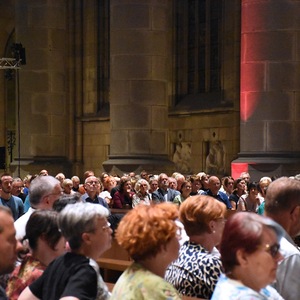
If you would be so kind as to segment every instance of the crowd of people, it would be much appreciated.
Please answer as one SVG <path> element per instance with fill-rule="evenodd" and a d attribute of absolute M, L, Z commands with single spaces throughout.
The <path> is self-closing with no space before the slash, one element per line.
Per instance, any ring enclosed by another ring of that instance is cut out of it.
<path fill-rule="evenodd" d="M 44 169 L 39 174 L 27 175 L 24 179 L 14 178 L 8 173 L 0 176 L 0 272 L 1 278 L 0 299 L 61 299 L 65 300 L 88 299 L 180 299 L 245 299 L 300 299 L 298 280 L 300 273 L 300 250 L 295 242 L 300 233 L 300 181 L 298 177 L 262 178 L 257 182 L 252 181 L 249 172 L 241 173 L 239 179 L 228 176 L 222 178 L 202 172 L 186 176 L 177 172 L 170 175 L 163 173 L 155 175 L 149 174 L 144 170 L 138 174 L 131 172 L 120 176 L 103 172 L 99 177 L 92 171 L 85 171 L 81 182 L 79 175 L 67 179 L 62 172 L 52 176 Z M 134 263 L 121 276 L 110 293 L 101 275 L 97 261 L 103 253 L 109 249 L 113 238 L 127 251 Z"/>

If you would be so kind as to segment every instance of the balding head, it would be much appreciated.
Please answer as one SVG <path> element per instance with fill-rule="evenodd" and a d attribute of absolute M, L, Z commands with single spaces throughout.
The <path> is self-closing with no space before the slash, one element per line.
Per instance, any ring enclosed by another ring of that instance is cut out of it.
<path fill-rule="evenodd" d="M 272 182 L 268 187 L 265 199 L 265 214 L 273 219 L 277 222 L 293 237 L 299 233 L 300 225 L 300 181 L 286 177 L 282 177 Z"/>
<path fill-rule="evenodd" d="M 211 176 L 211 178 L 210 176 L 208 182 L 209 188 L 210 190 L 213 195 L 217 195 L 220 188 L 221 187 L 219 178 L 215 176 Z"/>

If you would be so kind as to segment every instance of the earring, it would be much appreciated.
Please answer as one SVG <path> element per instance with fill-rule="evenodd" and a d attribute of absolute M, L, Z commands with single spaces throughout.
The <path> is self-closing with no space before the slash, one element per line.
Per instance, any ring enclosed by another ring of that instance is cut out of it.
<path fill-rule="evenodd" d="M 215 232 L 217 231 L 213 230 L 213 234 L 217 233 Z"/>

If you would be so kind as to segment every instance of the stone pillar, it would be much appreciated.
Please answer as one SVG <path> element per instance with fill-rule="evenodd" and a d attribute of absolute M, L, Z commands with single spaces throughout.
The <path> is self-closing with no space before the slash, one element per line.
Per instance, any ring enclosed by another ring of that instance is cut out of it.
<path fill-rule="evenodd" d="M 171 91 L 172 37 L 172 1 L 168 0 L 154 1 L 155 0 L 137 1 L 132 0 L 127 1 L 111 0 L 110 59 L 111 72 L 110 89 L 110 106 L 111 136 L 109 160 L 102 164 L 108 170 L 114 167 L 123 171 L 129 171 L 143 168 L 147 169 L 166 170 L 171 163 L 168 159 L 169 146 L 168 137 L 168 107 Z"/>
<path fill-rule="evenodd" d="M 52 174 L 58 170 L 64 171 L 64 166 L 68 158 L 68 115 L 66 99 L 67 80 L 66 75 L 66 69 L 67 63 L 66 58 L 66 54 L 68 47 L 66 32 L 66 28 L 67 24 L 66 19 L 66 5 L 65 1 L 57 1 L 51 2 L 44 0 L 27 1 L 17 0 L 15 2 L 16 11 L 15 26 L 16 41 L 23 44 L 26 50 L 26 57 L 27 63 L 20 71 L 19 89 L 20 93 L 20 156 L 23 166 L 33 163 L 42 165 L 47 168 L 47 165 L 56 164 L 56 167 L 48 166 L 49 170 Z"/>
<path fill-rule="evenodd" d="M 299 54 L 300 50 L 300 23 L 299 19 L 300 1 L 282 0 L 273 1 L 265 0 L 242 0 L 241 62 L 240 127 L 240 149 L 239 158 L 232 163 L 233 172 L 240 165 L 249 170 L 253 179 L 258 179 L 262 176 L 269 175 L 290 175 L 299 172 L 299 164 L 300 142 L 298 135 L 300 127 L 300 70 Z"/>

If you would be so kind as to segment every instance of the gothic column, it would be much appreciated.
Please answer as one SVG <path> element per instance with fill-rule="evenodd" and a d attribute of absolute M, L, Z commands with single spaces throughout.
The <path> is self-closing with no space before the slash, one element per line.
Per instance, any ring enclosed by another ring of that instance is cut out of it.
<path fill-rule="evenodd" d="M 102 164 L 108 170 L 114 167 L 123 171 L 127 171 L 145 168 L 149 170 L 153 168 L 166 170 L 171 163 L 168 159 L 169 146 L 168 135 L 168 103 L 172 89 L 171 82 L 172 47 L 172 1 L 168 0 L 156 1 L 152 0 L 144 1 L 127 1 L 111 0 L 110 43 L 110 106 L 111 135 L 109 160 Z"/>
<path fill-rule="evenodd" d="M 280 0 L 275 1 L 263 0 L 242 0 L 241 60 L 240 127 L 240 149 L 239 158 L 232 163 L 233 176 L 237 177 L 240 171 L 248 170 L 254 179 L 258 179 L 262 176 L 269 175 L 293 175 L 299 171 L 300 141 L 298 137 L 300 126 L 300 65 L 299 61 L 300 45 L 300 21 L 299 17 L 300 9 L 300 1 Z"/>

